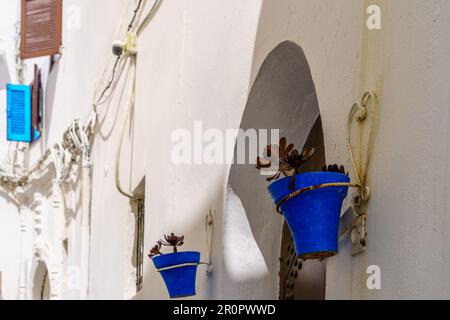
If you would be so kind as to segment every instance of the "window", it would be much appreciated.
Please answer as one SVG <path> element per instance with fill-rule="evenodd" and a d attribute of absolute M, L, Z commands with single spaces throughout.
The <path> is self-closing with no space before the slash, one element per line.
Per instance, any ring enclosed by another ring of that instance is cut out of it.
<path fill-rule="evenodd" d="M 62 0 L 22 0 L 21 38 L 21 59 L 25 59 L 43 56 L 58 54 L 62 41 Z"/>

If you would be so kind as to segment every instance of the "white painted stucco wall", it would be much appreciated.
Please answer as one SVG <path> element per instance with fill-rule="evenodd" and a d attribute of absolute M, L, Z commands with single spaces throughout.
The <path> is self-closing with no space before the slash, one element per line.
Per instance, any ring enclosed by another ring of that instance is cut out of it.
<path fill-rule="evenodd" d="M 368 245 L 366 254 L 351 258 L 347 246 L 342 246 L 340 256 L 328 260 L 327 279 L 327 299 L 342 298 L 370 299 L 387 298 L 449 298 L 448 238 L 449 234 L 448 179 L 449 75 L 442 70 L 448 70 L 450 45 L 446 31 L 450 22 L 448 1 L 289 1 L 276 2 L 266 1 L 262 11 L 259 33 L 255 51 L 255 68 L 281 38 L 295 40 L 304 50 L 310 63 L 319 101 L 323 121 L 328 162 L 343 163 L 351 167 L 345 146 L 345 123 L 348 110 L 359 95 L 367 89 L 374 88 L 379 92 L 381 110 L 376 144 L 369 174 L 369 183 L 373 189 L 373 197 L 369 206 Z M 368 31 L 365 27 L 365 10 L 371 4 L 379 4 L 382 10 L 382 31 Z M 379 265 L 382 272 L 382 290 L 368 290 L 366 286 L 366 270 L 369 265 Z"/>
<path fill-rule="evenodd" d="M 357 257 L 351 257 L 347 246 L 343 244 L 340 255 L 327 261 L 327 298 L 450 298 L 449 199 L 449 140 L 450 74 L 445 70 L 450 70 L 450 3 L 445 0 L 426 1 L 290 0 L 213 1 L 209 0 L 164 0 L 157 14 L 140 38 L 137 77 L 137 95 L 132 127 L 124 142 L 121 171 L 125 188 L 132 190 L 146 176 L 146 219 L 145 236 L 146 252 L 163 233 L 174 232 L 186 234 L 185 249 L 206 251 L 204 217 L 212 207 L 223 212 L 229 169 L 227 165 L 174 166 L 171 162 L 171 133 L 178 128 L 193 129 L 194 120 L 202 120 L 205 128 L 239 128 L 249 91 L 261 65 L 271 50 L 284 40 L 295 41 L 305 52 L 316 88 L 324 128 L 327 160 L 351 166 L 345 146 L 345 124 L 349 108 L 362 92 L 374 87 L 379 94 L 381 111 L 369 179 L 374 194 L 369 209 L 369 233 L 367 252 Z M 127 23 L 136 1 L 108 0 L 64 0 L 64 13 L 72 4 L 80 7 L 81 29 L 71 29 L 64 23 L 62 57 L 48 80 L 45 111 L 46 125 L 44 139 L 31 149 L 30 163 L 34 162 L 47 147 L 60 140 L 62 133 L 73 119 L 88 114 L 96 83 L 109 59 L 112 41 L 120 39 L 126 25 L 121 25 L 124 15 Z M 127 88 L 121 81 L 114 99 L 99 110 L 103 124 L 94 142 L 90 298 L 111 299 L 129 298 L 134 294 L 129 284 L 132 277 L 130 255 L 133 225 L 128 200 L 118 193 L 114 185 L 114 156 L 124 111 Z M 0 267 L 3 277 L 3 297 L 17 299 L 19 288 L 19 265 L 20 221 L 17 209 L 2 198 L 0 202 Z M 213 252 L 213 261 L 217 265 L 213 278 L 207 278 L 205 270 L 200 268 L 198 279 L 198 298 L 233 298 L 233 292 L 221 292 L 222 259 L 234 260 L 227 250 Z M 7 45 L 6 55 L 12 81 L 15 81 L 13 50 L 14 25 L 18 18 L 18 0 L 0 0 L 0 35 Z M 161 278 L 146 258 L 144 287 L 136 299 L 155 299 L 167 297 Z M 78 250 L 79 220 L 75 204 L 74 220 L 68 228 L 72 246 L 62 275 L 63 279 L 70 278 L 70 270 L 79 264 Z M 47 186 L 37 185 L 34 190 L 44 194 L 41 207 L 46 219 L 45 235 L 56 252 L 62 244 L 52 236 L 53 209 L 48 205 L 52 200 Z M 379 4 L 382 9 L 382 30 L 368 31 L 365 25 L 368 4 Z M 382 290 L 370 291 L 365 288 L 366 268 L 374 263 L 382 269 Z M 77 298 L 78 293 L 65 283 L 60 298 Z M 33 254 L 33 241 L 25 237 L 25 258 L 31 261 Z M 31 229 L 33 211 L 25 208 L 21 214 Z M 8 145 L 1 134 L 0 146 L 2 158 L 7 154 Z M 241 297 L 257 298 L 250 287 L 247 292 L 238 292 Z M 218 239 L 222 238 L 222 222 L 216 220 Z M 0 131 L 5 132 L 4 117 L 0 117 Z M 5 101 L 3 91 L 0 112 L 4 113 Z M 42 67 L 49 61 L 38 59 Z M 278 292 L 264 293 L 276 297 Z"/>
<path fill-rule="evenodd" d="M 0 77 L 0 113 L 5 116 L 0 117 L 0 130 L 3 134 L 0 135 L 0 150 L 2 167 L 6 167 L 12 162 L 7 155 L 10 148 L 10 144 L 6 142 L 6 82 L 17 82 L 15 58 L 17 19 L 19 12 L 18 1 L 2 1 L 1 6 L 2 10 L 0 28 L 0 55 L 2 56 L 0 60 L 0 71 L 2 74 Z M 14 299 L 17 297 L 18 285 L 19 254 L 18 253 L 20 246 L 20 219 L 17 207 L 0 190 L 0 210 L 2 214 L 0 226 L 0 242 L 2 243 L 0 251 L 0 270 L 2 273 L 2 295 L 4 299 Z"/>

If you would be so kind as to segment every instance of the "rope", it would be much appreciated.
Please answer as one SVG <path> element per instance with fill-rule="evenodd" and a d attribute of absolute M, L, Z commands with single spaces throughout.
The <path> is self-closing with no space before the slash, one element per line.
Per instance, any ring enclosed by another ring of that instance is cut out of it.
<path fill-rule="evenodd" d="M 154 15 L 159 8 L 161 3 L 162 3 L 162 0 L 155 0 L 153 5 L 152 7 L 143 20 L 136 29 L 136 34 L 139 36 L 147 26 L 150 22 L 153 19 Z"/>

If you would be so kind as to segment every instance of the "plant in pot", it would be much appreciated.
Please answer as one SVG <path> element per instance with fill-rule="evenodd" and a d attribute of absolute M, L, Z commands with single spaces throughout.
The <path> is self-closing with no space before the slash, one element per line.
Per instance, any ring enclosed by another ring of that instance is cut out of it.
<path fill-rule="evenodd" d="M 165 283 L 170 296 L 170 298 L 179 298 L 197 295 L 195 287 L 197 268 L 200 263 L 200 252 L 178 252 L 178 247 L 181 247 L 184 243 L 184 236 L 176 236 L 173 232 L 172 234 L 164 236 L 164 240 L 159 240 L 155 246 L 151 250 L 149 256 L 155 266 L 160 273 Z M 164 254 L 160 251 L 164 247 L 171 247 L 174 253 Z"/>
<path fill-rule="evenodd" d="M 257 169 L 264 170 L 275 167 L 279 170 L 267 179 L 270 183 L 268 190 L 277 206 L 277 210 L 282 213 L 291 231 L 294 241 L 297 256 L 307 259 L 323 259 L 338 254 L 338 234 L 340 215 L 343 201 L 347 195 L 350 182 L 350 179 L 343 166 L 333 165 L 325 166 L 321 172 L 301 173 L 301 168 L 304 163 L 312 158 L 314 154 L 314 149 L 309 150 L 305 149 L 301 153 L 295 149 L 294 144 L 288 144 L 286 138 L 282 137 L 278 146 L 268 146 L 263 157 L 257 157 Z M 281 175 L 286 176 L 281 179 Z"/>

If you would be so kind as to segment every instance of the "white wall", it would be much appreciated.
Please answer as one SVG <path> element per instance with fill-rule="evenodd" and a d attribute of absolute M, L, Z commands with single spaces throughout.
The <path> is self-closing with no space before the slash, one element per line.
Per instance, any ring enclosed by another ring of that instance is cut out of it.
<path fill-rule="evenodd" d="M 243 108 L 248 90 L 253 43 L 260 2 L 256 1 L 243 4 L 239 1 L 226 2 L 192 1 L 180 1 L 165 0 L 155 19 L 143 34 L 139 42 L 139 49 L 135 119 L 131 139 L 125 138 L 121 170 L 125 188 L 132 190 L 145 175 L 149 182 L 146 197 L 146 252 L 164 233 L 173 232 L 184 233 L 187 237 L 186 248 L 206 252 L 206 242 L 203 230 L 204 218 L 211 207 L 222 211 L 226 166 L 177 167 L 170 162 L 171 132 L 180 127 L 191 128 L 194 120 L 201 119 L 207 127 L 231 128 L 239 125 L 240 113 L 233 110 Z M 74 118 L 86 115 L 90 109 L 95 84 L 110 57 L 111 45 L 114 40 L 121 40 L 126 25 L 119 26 L 122 20 L 128 21 L 137 2 L 111 1 L 80 1 L 64 1 L 65 12 L 72 3 L 81 7 L 81 30 L 70 30 L 64 23 L 63 56 L 50 76 L 46 108 L 46 135 L 44 141 L 47 147 L 60 140 L 62 133 Z M 90 294 L 92 298 L 130 298 L 130 292 L 124 288 L 130 279 L 129 243 L 133 236 L 129 231 L 134 223 L 130 217 L 128 200 L 119 194 L 114 185 L 114 158 L 119 132 L 118 125 L 123 119 L 127 88 L 123 79 L 112 102 L 99 108 L 101 126 L 95 141 L 94 152 L 94 173 L 92 215 L 92 253 Z M 145 298 L 164 298 L 166 294 L 160 277 L 146 259 L 145 270 L 145 287 L 139 296 Z M 68 233 L 75 243 L 73 250 L 77 250 L 79 212 L 75 204 L 74 219 Z M 201 288 L 206 281 L 206 271 L 202 269 L 199 279 Z M 74 252 L 68 266 L 75 266 L 80 262 Z M 31 163 L 39 156 L 40 149 L 33 147 Z M 227 68 L 217 71 L 218 61 Z M 219 40 L 220 44 L 213 46 L 204 45 Z M 235 49 L 242 53 L 239 58 L 235 56 Z M 208 294 L 203 290 L 199 290 L 200 296 Z"/>
<path fill-rule="evenodd" d="M 16 72 L 15 53 L 16 39 L 16 27 L 19 12 L 18 1 L 12 1 L 2 0 L 0 3 L 2 13 L 0 25 L 0 40 L 2 48 L 0 52 L 2 55 L 0 70 L 1 74 L 0 79 L 0 120 L 0 159 L 2 168 L 7 167 L 10 162 L 7 156 L 10 145 L 6 140 L 6 83 L 10 81 L 17 81 Z M 20 239 L 20 220 L 17 207 L 5 196 L 7 195 L 0 190 L 0 210 L 1 214 L 0 231 L 0 241 L 1 245 L 0 254 L 0 272 L 2 272 L 2 294 L 4 299 L 15 299 L 18 288 L 18 278 L 19 258 L 18 251 Z"/>
<path fill-rule="evenodd" d="M 380 96 L 381 102 L 377 140 L 369 173 L 369 183 L 373 190 L 373 197 L 369 206 L 368 245 L 366 254 L 351 258 L 347 245 L 341 247 L 340 255 L 328 261 L 327 298 L 448 298 L 449 256 L 448 238 L 449 234 L 448 180 L 449 74 L 441 71 L 449 69 L 449 57 L 450 44 L 446 35 L 450 21 L 447 1 L 292 1 L 264 1 L 255 53 L 255 69 L 269 52 L 282 39 L 296 40 L 305 52 L 311 67 L 318 95 L 324 128 L 328 161 L 342 163 L 351 168 L 345 145 L 345 123 L 349 108 L 361 93 L 374 87 Z M 379 4 L 382 10 L 382 31 L 368 31 L 365 27 L 365 11 L 369 4 Z M 366 287 L 366 268 L 373 264 L 382 267 L 382 290 L 369 291 Z"/>
<path fill-rule="evenodd" d="M 268 53 L 282 41 L 291 40 L 300 45 L 307 57 L 315 84 L 323 123 L 328 161 L 351 166 L 345 146 L 345 122 L 349 108 L 360 94 L 375 86 L 382 101 L 377 140 L 368 180 L 374 191 L 369 210 L 369 236 L 367 253 L 351 258 L 347 246 L 341 247 L 341 255 L 328 261 L 327 298 L 449 298 L 449 205 L 448 200 L 449 84 L 450 44 L 448 37 L 450 14 L 449 1 L 370 1 L 382 6 L 383 30 L 368 32 L 365 27 L 367 2 L 356 0 L 270 0 L 260 1 L 164 0 L 155 18 L 140 37 L 137 78 L 137 96 L 132 127 L 124 142 L 121 171 L 125 188 L 132 191 L 146 175 L 146 217 L 145 238 L 146 250 L 165 233 L 174 232 L 186 234 L 186 249 L 206 251 L 204 217 L 212 207 L 222 214 L 230 166 L 176 166 L 170 162 L 171 134 L 177 128 L 192 129 L 195 120 L 202 120 L 205 128 L 239 128 L 251 85 Z M 97 81 L 110 57 L 111 43 L 120 38 L 125 26 L 120 21 L 129 19 L 136 1 L 108 0 L 64 0 L 64 10 L 75 4 L 81 8 L 81 29 L 70 29 L 65 23 L 62 57 L 47 81 L 45 137 L 30 151 L 32 164 L 48 146 L 60 140 L 63 132 L 73 119 L 88 114 Z M 134 222 L 130 217 L 128 201 L 117 192 L 114 185 L 114 156 L 125 105 L 127 88 L 122 80 L 112 102 L 99 110 L 104 122 L 96 137 L 94 147 L 90 297 L 104 299 L 129 298 L 132 293 L 127 285 L 132 277 L 129 245 L 133 236 L 129 231 Z M 12 299 L 17 297 L 19 275 L 13 271 L 18 269 L 19 218 L 15 207 L 0 199 L 1 222 L 0 227 L 0 268 L 3 272 L 3 290 L 6 297 Z M 6 38 L 8 66 L 14 82 L 14 68 L 12 38 L 18 11 L 16 2 L 1 0 L 0 37 Z M 150 299 L 167 297 L 161 278 L 146 258 L 144 288 L 137 298 Z M 209 280 L 202 268 L 198 278 L 198 298 L 220 297 L 220 267 Z M 68 228 L 73 246 L 62 276 L 69 275 L 68 267 L 79 265 L 77 240 L 79 229 L 79 212 L 74 200 L 73 224 Z M 368 291 L 365 287 L 365 269 L 370 263 L 382 267 L 382 291 Z M 52 226 L 51 191 L 41 190 L 44 195 L 42 209 Z M 62 297 L 76 298 L 77 293 L 64 285 Z M 59 248 L 61 244 L 45 231 L 51 245 Z M 6 155 L 7 143 L 0 139 L 1 156 Z M 28 259 L 34 254 L 31 240 L 26 250 Z M 214 252 L 214 262 L 221 263 L 220 252 Z M 5 132 L 4 118 L 0 116 L 0 131 Z M 252 298 L 251 290 L 239 294 Z M 50 188 L 37 185 L 34 190 Z M 24 215 L 31 219 L 32 210 Z M 47 59 L 38 61 L 44 66 Z"/>

